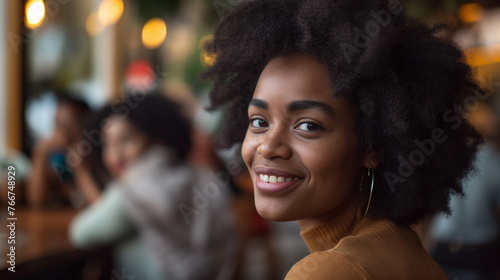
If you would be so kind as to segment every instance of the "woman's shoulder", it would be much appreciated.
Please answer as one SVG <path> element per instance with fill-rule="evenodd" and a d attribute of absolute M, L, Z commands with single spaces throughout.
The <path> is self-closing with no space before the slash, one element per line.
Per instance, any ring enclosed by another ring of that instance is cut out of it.
<path fill-rule="evenodd" d="M 372 279 L 366 271 L 358 264 L 348 256 L 347 256 L 335 251 L 330 250 L 328 251 L 315 252 L 307 256 L 293 266 L 290 270 L 285 279 L 286 280 L 291 280 L 306 279 L 310 280 L 331 279 Z"/>
<path fill-rule="evenodd" d="M 367 273 L 375 279 L 447 279 L 446 275 L 439 265 L 435 262 L 422 245 L 420 238 L 414 230 L 406 225 L 400 225 L 386 219 L 375 220 L 365 219 L 354 229 L 353 234 L 342 239 L 339 243 L 332 251 L 342 254 L 356 261 L 357 264 L 365 269 Z"/>
<path fill-rule="evenodd" d="M 352 234 L 343 238 L 333 249 L 312 253 L 293 266 L 286 279 L 418 279 L 437 279 L 442 280 L 447 279 L 445 274 L 424 249 L 417 234 L 409 227 L 396 224 L 388 220 L 374 220 L 364 219 L 354 229 Z"/>

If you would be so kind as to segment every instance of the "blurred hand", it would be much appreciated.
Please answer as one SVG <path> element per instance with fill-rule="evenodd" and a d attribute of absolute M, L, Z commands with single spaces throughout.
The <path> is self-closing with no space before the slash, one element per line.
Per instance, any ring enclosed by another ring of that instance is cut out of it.
<path fill-rule="evenodd" d="M 61 133 L 54 133 L 54 134 L 49 137 L 50 138 L 40 140 L 36 145 L 34 151 L 37 154 L 47 154 L 52 151 L 55 150 L 60 150 L 66 148 L 69 144 L 69 142 L 67 138 Z"/>

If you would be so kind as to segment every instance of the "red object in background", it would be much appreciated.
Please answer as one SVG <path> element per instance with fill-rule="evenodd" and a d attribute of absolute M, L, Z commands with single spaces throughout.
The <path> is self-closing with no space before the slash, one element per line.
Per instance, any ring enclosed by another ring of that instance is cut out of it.
<path fill-rule="evenodd" d="M 126 70 L 125 75 L 125 79 L 126 85 L 128 90 L 132 92 L 139 92 L 141 93 L 148 92 L 154 89 L 156 85 L 155 76 L 154 70 L 149 62 L 144 60 L 137 60 L 130 63 Z"/>

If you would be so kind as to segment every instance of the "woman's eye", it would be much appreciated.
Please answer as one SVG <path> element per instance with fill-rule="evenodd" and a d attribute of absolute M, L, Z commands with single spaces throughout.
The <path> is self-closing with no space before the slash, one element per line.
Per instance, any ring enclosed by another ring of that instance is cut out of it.
<path fill-rule="evenodd" d="M 324 129 L 320 126 L 314 123 L 308 122 L 303 122 L 305 123 L 301 123 L 298 127 L 299 130 L 307 131 L 311 132 L 312 131 L 316 131 Z"/>
<path fill-rule="evenodd" d="M 250 120 L 251 124 L 252 127 L 259 128 L 268 127 L 268 126 L 267 122 L 261 119 L 255 118 L 257 119 L 254 119 Z"/>

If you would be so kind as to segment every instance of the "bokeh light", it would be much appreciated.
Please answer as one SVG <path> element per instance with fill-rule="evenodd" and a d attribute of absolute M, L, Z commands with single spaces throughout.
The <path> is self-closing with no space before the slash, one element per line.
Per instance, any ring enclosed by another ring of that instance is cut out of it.
<path fill-rule="evenodd" d="M 158 18 L 154 18 L 147 21 L 143 28 L 142 33 L 142 41 L 145 47 L 152 49 L 159 47 L 165 39 L 167 34 L 167 27 L 163 19 Z"/>
<path fill-rule="evenodd" d="M 215 62 L 216 58 L 216 54 L 210 54 L 208 53 L 203 49 L 205 44 L 213 40 L 213 34 L 208 34 L 210 35 L 206 35 L 201 38 L 198 45 L 198 49 L 201 50 L 200 61 L 202 65 L 206 67 L 208 66 L 212 66 Z"/>
<path fill-rule="evenodd" d="M 41 0 L 30 0 L 26 3 L 25 7 L 26 19 L 26 26 L 31 29 L 39 27 L 42 24 L 45 17 L 45 6 L 43 1 Z"/>
<path fill-rule="evenodd" d="M 203 50 L 202 57 L 202 64 L 205 66 L 211 66 L 215 63 L 216 57 L 215 55 L 211 55 L 204 51 Z"/>
<path fill-rule="evenodd" d="M 98 17 L 102 25 L 111 25 L 117 22 L 121 17 L 123 13 L 124 7 L 123 0 L 105 0 L 100 4 L 98 12 Z"/>
<path fill-rule="evenodd" d="M 103 30 L 104 26 L 100 21 L 97 13 L 94 13 L 90 14 L 86 21 L 86 29 L 89 35 L 94 36 L 98 35 L 102 30 Z"/>
<path fill-rule="evenodd" d="M 471 23 L 476 22 L 481 20 L 483 16 L 483 9 L 479 4 L 475 3 L 471 3 L 469 4 L 465 4 L 460 7 L 458 14 L 459 18 L 465 23 Z"/>

